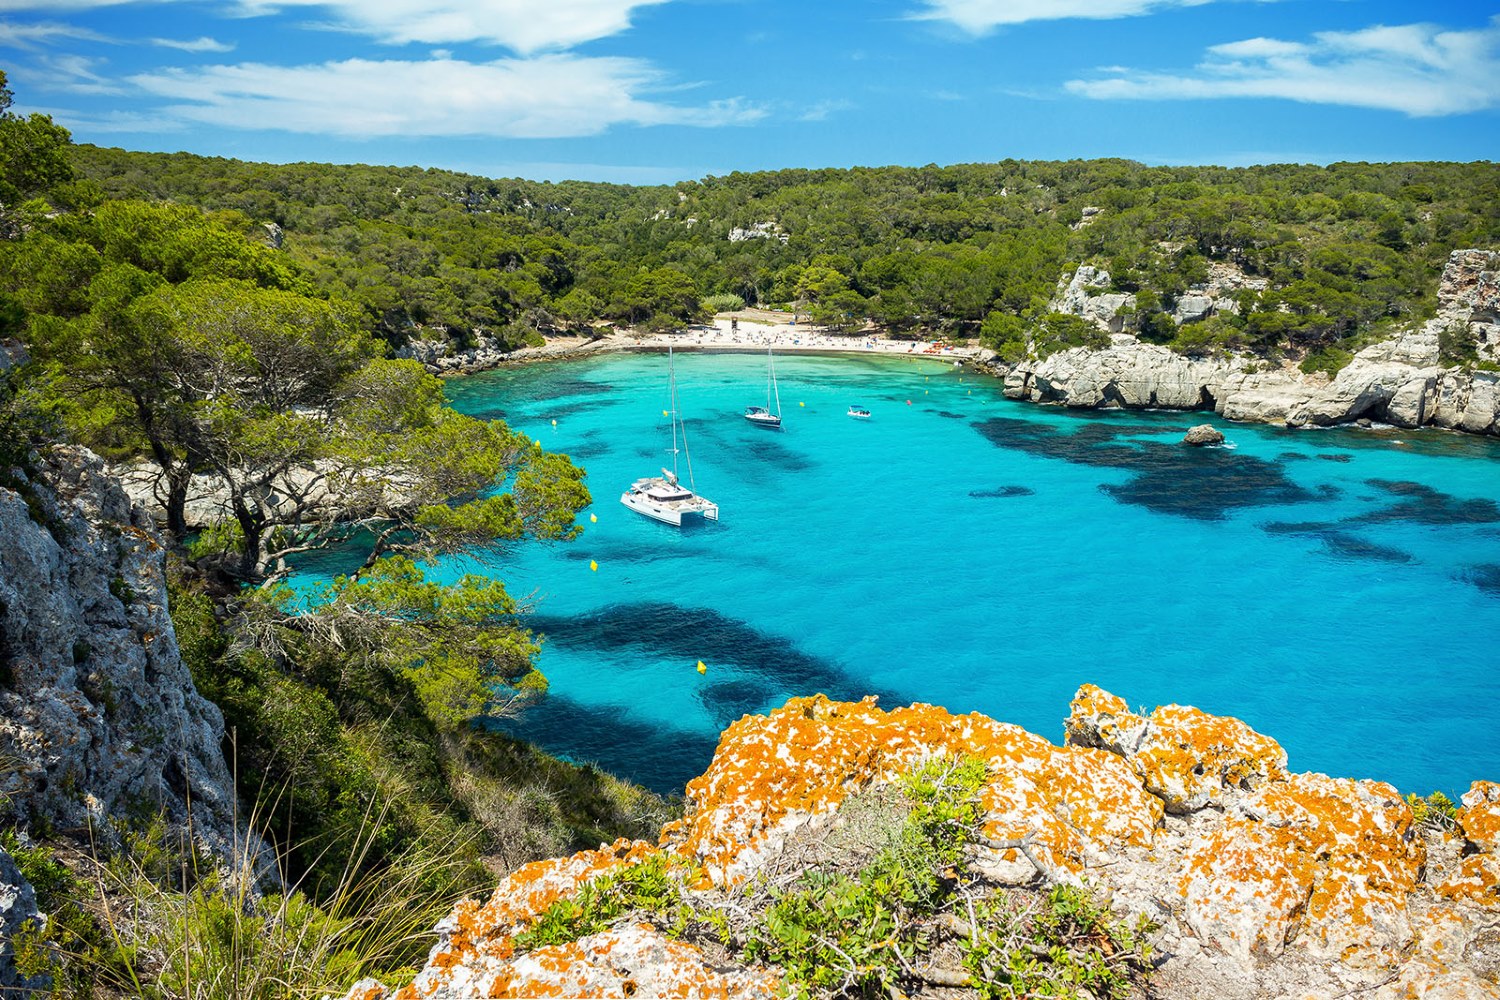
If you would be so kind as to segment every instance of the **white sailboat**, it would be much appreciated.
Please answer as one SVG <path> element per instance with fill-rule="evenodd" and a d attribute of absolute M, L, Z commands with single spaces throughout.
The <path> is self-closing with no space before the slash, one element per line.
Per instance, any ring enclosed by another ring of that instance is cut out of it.
<path fill-rule="evenodd" d="M 775 377 L 774 360 L 771 347 L 768 343 L 768 368 L 767 401 L 766 406 L 753 405 L 746 408 L 744 416 L 755 425 L 772 429 L 779 429 L 781 425 L 779 390 Z M 770 410 L 774 398 L 775 410 Z"/>
<path fill-rule="evenodd" d="M 711 501 L 695 493 L 690 456 L 687 447 L 686 432 L 678 411 L 673 356 L 669 345 L 669 412 L 672 428 L 672 470 L 662 469 L 662 476 L 638 479 L 621 495 L 621 502 L 630 509 L 653 519 L 680 527 L 685 521 L 718 520 L 719 507 Z M 689 479 L 687 487 L 680 483 L 678 473 L 679 436 Z"/>

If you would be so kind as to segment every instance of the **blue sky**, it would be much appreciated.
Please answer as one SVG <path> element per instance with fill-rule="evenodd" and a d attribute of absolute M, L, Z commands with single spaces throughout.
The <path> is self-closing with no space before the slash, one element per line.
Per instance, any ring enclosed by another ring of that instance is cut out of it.
<path fill-rule="evenodd" d="M 490 176 L 658 183 L 760 169 L 1120 156 L 1157 164 L 1496 159 L 1500 148 L 1500 3 L 1371 0 L 227 0 L 0 0 L 0 58 L 21 112 L 48 112 L 81 142 L 275 162 L 319 161 L 438 166 Z"/>

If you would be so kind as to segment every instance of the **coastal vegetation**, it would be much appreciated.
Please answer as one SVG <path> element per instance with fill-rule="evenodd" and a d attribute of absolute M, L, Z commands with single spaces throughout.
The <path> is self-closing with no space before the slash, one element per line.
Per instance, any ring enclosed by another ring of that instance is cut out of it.
<path fill-rule="evenodd" d="M 622 836 L 644 836 L 668 818 L 666 801 L 590 766 L 566 763 L 479 725 L 546 691 L 522 608 L 495 579 L 428 582 L 419 561 L 446 551 L 575 536 L 575 513 L 589 502 L 581 468 L 502 424 L 459 415 L 447 407 L 441 383 L 413 362 L 393 359 L 358 307 L 318 283 L 304 263 L 247 236 L 240 216 L 171 203 L 108 199 L 69 169 L 66 132 L 42 116 L 14 117 L 0 77 L 0 340 L 0 481 L 26 498 L 33 520 L 63 541 L 36 489 L 43 455 L 62 442 L 82 443 L 116 463 L 142 462 L 153 480 L 171 545 L 168 605 L 182 658 L 199 690 L 222 711 L 241 818 L 253 848 L 237 859 L 208 858 L 145 799 L 95 837 L 16 820 L 1 798 L 0 841 L 35 887 L 48 922 L 22 933 L 13 956 L 22 976 L 50 975 L 55 996 L 286 997 L 339 988 L 370 972 L 401 981 L 426 954 L 426 933 L 458 897 L 482 892 L 518 864 Z M 351 542 L 365 546 L 354 571 L 311 600 L 278 587 L 288 555 Z M 227 516 L 205 524 L 188 513 L 187 498 L 207 482 Z M 126 606 L 141 598 L 121 576 L 108 591 Z M 81 641 L 72 652 L 80 664 L 95 654 Z"/>
<path fill-rule="evenodd" d="M 893 335 L 980 339 L 1011 359 L 1102 341 L 1093 325 L 1051 307 L 1059 280 L 1086 264 L 1109 270 L 1111 290 L 1136 294 L 1134 322 L 1144 338 L 1186 352 L 1246 349 L 1327 369 L 1388 324 L 1420 316 L 1450 249 L 1500 241 L 1500 171 L 1486 163 L 1159 169 L 1119 160 L 737 174 L 661 187 L 490 180 L 436 169 L 275 165 L 75 146 L 47 116 L 15 116 L 0 73 L 0 338 L 11 343 L 0 382 L 0 483 L 29 498 L 38 453 L 67 440 L 151 476 L 171 547 L 169 607 L 181 654 L 198 689 L 222 711 L 244 824 L 267 846 L 228 872 L 205 862 L 143 803 L 104 844 L 0 818 L 0 842 L 36 888 L 50 921 L 17 939 L 15 960 L 68 996 L 299 996 L 342 987 L 368 973 L 399 984 L 427 951 L 426 932 L 452 905 L 530 860 L 658 830 L 674 804 L 588 766 L 565 763 L 483 727 L 546 692 L 524 606 L 496 579 L 428 580 L 423 563 L 442 553 L 572 539 L 589 496 L 582 468 L 505 425 L 454 413 L 437 378 L 399 353 L 419 343 L 518 345 L 611 325 L 664 330 L 745 305 L 785 307 L 834 330 L 877 324 Z M 1137 930 L 1118 926 L 1088 894 L 1057 886 L 1017 907 L 986 890 L 964 861 L 976 835 L 972 761 L 909 781 L 901 820 L 884 811 L 881 847 L 760 893 L 741 924 L 686 903 L 687 873 L 647 862 L 549 915 L 522 947 L 567 941 L 631 911 L 779 964 L 801 994 L 878 994 L 910 982 L 930 951 L 922 929 L 946 921 L 962 955 L 949 974 L 989 995 L 1060 992 L 1085 982 L 1096 996 L 1125 995 L 1148 966 Z M 1235 313 L 1179 325 L 1172 305 L 1218 265 L 1267 282 L 1241 291 Z M 281 588 L 291 557 L 336 545 L 360 548 L 351 570 L 311 597 Z M 188 504 L 203 489 L 219 497 L 225 516 L 203 523 Z M 1452 805 L 1428 799 L 1432 824 L 1445 822 Z M 128 604 L 131 584 L 119 578 L 109 591 Z"/>
<path fill-rule="evenodd" d="M 1048 308 L 1060 279 L 1085 263 L 1108 271 L 1112 290 L 1137 295 L 1132 323 L 1145 339 L 1188 353 L 1246 350 L 1327 368 L 1390 325 L 1423 317 L 1450 250 L 1500 243 L 1500 167 L 1487 163 L 1352 163 L 1247 167 L 1149 167 L 1126 159 L 739 173 L 653 187 L 490 179 L 432 169 L 296 164 L 281 166 L 80 146 L 72 152 L 78 174 L 110 197 L 170 200 L 220 214 L 241 231 L 263 235 L 265 223 L 318 287 L 358 305 L 369 325 L 395 347 L 423 337 L 466 344 L 483 335 L 513 346 L 555 332 L 585 332 L 604 322 L 649 327 L 679 324 L 732 302 L 791 308 L 815 323 L 842 330 L 873 322 L 892 334 L 977 339 L 1006 354 L 1084 343 Z M 1234 292 L 1237 310 L 1186 323 L 1173 316 L 1177 300 L 1221 266 L 1266 283 Z"/>

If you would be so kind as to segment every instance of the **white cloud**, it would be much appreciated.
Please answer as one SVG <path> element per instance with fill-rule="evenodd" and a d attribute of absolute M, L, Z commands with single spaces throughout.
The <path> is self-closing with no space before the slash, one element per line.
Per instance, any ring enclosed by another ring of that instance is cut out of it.
<path fill-rule="evenodd" d="M 1158 9 L 1202 5 L 1213 0 L 923 0 L 927 9 L 916 15 L 915 19 L 948 21 L 971 35 L 981 35 L 999 26 L 1042 20 L 1081 19 L 1107 19 L 1143 15 Z"/>
<path fill-rule="evenodd" d="M 40 58 L 28 73 L 28 81 L 66 92 L 90 95 L 118 95 L 123 89 L 115 82 L 93 71 L 100 61 L 87 57 L 69 54 L 59 55 L 48 55 Z"/>
<path fill-rule="evenodd" d="M 1500 106 L 1500 19 L 1497 15 L 1487 27 L 1465 31 L 1445 31 L 1434 25 L 1377 26 L 1359 31 L 1317 33 L 1309 44 L 1259 38 L 1210 47 L 1194 73 L 1180 75 L 1120 70 L 1103 79 L 1068 81 L 1067 90 L 1094 99 L 1156 99 L 1271 98 L 1399 111 L 1414 117 L 1462 114 Z"/>
<path fill-rule="evenodd" d="M 449 44 L 463 41 L 500 44 L 522 54 L 573 47 L 584 42 L 617 34 L 629 28 L 633 12 L 638 8 L 656 5 L 669 0 L 240 0 L 245 13 L 260 14 L 295 8 L 320 7 L 332 13 L 341 25 L 391 43 Z"/>
<path fill-rule="evenodd" d="M 805 122 L 816 122 L 825 121 L 833 115 L 854 108 L 854 103 L 846 99 L 824 99 L 809 106 L 797 116 L 797 120 Z"/>
<path fill-rule="evenodd" d="M 154 38 L 150 40 L 153 45 L 194 53 L 208 52 L 221 53 L 232 51 L 235 46 L 231 44 L 221 42 L 206 36 L 191 40 L 180 40 L 161 38 Z"/>
<path fill-rule="evenodd" d="M 90 30 L 59 22 L 41 22 L 30 24 L 21 24 L 0 20 L 0 46 L 29 50 L 41 45 L 48 45 L 59 40 L 109 41 L 102 36 Z"/>
<path fill-rule="evenodd" d="M 332 25 L 364 34 L 389 43 L 448 44 L 466 42 L 498 44 L 523 54 L 568 48 L 628 30 L 634 10 L 666 3 L 671 0 L 240 0 L 222 5 L 228 13 L 244 16 L 270 15 L 284 11 L 317 9 Z M 0 0 L 0 12 L 28 11 L 73 12 L 138 3 L 160 5 L 175 0 Z"/>
<path fill-rule="evenodd" d="M 45 11 L 64 12 L 86 10 L 121 5 L 134 0 L 0 0 L 0 11 L 9 12 L 47 10 Z"/>
<path fill-rule="evenodd" d="M 664 89 L 661 74 L 642 61 L 623 58 L 587 58 L 563 54 L 476 64 L 450 60 L 411 62 L 356 59 L 290 68 L 247 64 L 164 70 L 130 77 L 130 81 L 149 93 L 176 101 L 161 110 L 188 120 L 238 128 L 278 130 L 356 138 L 383 136 L 481 136 L 511 138 L 553 138 L 590 136 L 620 124 L 716 126 L 745 123 L 762 117 L 763 111 L 734 99 L 691 108 L 648 100 L 638 95 Z"/>

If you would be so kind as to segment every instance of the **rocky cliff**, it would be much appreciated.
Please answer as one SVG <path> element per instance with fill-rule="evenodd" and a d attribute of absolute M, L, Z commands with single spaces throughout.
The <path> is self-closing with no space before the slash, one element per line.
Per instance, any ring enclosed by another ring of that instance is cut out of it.
<path fill-rule="evenodd" d="M 1367 419 L 1403 427 L 1429 426 L 1500 435 L 1500 373 L 1443 363 L 1439 346 L 1447 341 L 1482 363 L 1500 359 L 1500 251 L 1462 250 L 1452 254 L 1440 282 L 1436 317 L 1387 341 L 1362 350 L 1331 380 L 1321 375 L 1308 376 L 1289 366 L 1268 370 L 1264 363 L 1245 357 L 1185 357 L 1158 346 L 1142 343 L 1126 330 L 1121 297 L 1090 293 L 1107 283 L 1108 275 L 1083 267 L 1059 293 L 1055 306 L 1092 320 L 1114 334 L 1110 348 L 1094 351 L 1082 348 L 1063 351 L 1040 361 L 990 366 L 1005 379 L 1005 393 L 1009 398 L 1090 408 L 1112 406 L 1212 410 L 1232 419 L 1300 426 L 1324 426 Z M 1235 282 L 1221 275 L 1201 295 L 1206 312 L 1232 309 L 1232 301 L 1211 291 L 1234 288 Z"/>
<path fill-rule="evenodd" d="M 0 765 L 0 797 L 13 822 L 108 844 L 114 839 L 114 821 L 159 814 L 219 857 L 231 857 L 236 844 L 233 785 L 220 748 L 225 731 L 220 710 L 198 694 L 181 658 L 167 607 L 164 549 L 147 514 L 131 504 L 97 457 L 82 448 L 55 446 L 27 470 L 1 470 L 0 489 Z"/>
<path fill-rule="evenodd" d="M 917 936 L 932 950 L 929 959 L 913 959 L 906 993 L 972 997 L 973 964 L 958 965 L 948 937 L 976 935 L 984 913 L 1020 913 L 1019 899 L 1049 885 L 1085 884 L 1122 917 L 1143 916 L 1154 926 L 1155 972 L 1129 995 L 1168 998 L 1500 998 L 1500 785 L 1476 781 L 1456 816 L 1418 817 L 1390 784 L 1289 772 L 1282 747 L 1240 722 L 1173 705 L 1140 715 L 1110 693 L 1085 685 L 1072 703 L 1062 747 L 1009 724 L 921 705 L 884 711 L 873 704 L 797 698 L 769 716 L 745 716 L 724 733 L 708 771 L 688 785 L 686 815 L 663 830 L 658 843 L 624 842 L 525 867 L 504 880 L 487 902 L 465 901 L 437 930 L 441 939 L 413 983 L 394 992 L 367 980 L 350 991 L 347 1000 L 545 996 L 773 996 L 784 986 L 784 968 L 748 959 L 741 936 L 681 934 L 682 914 L 637 908 L 578 937 L 539 945 L 527 933 L 556 922 L 602 884 L 655 863 L 692 873 L 682 887 L 688 912 L 719 912 L 733 929 L 758 891 L 790 885 L 870 829 L 871 803 L 924 763 L 950 755 L 984 761 L 977 830 L 968 843 L 970 867 L 960 913 L 933 913 Z M 1017 961 L 1036 961 L 1021 939 Z"/>

